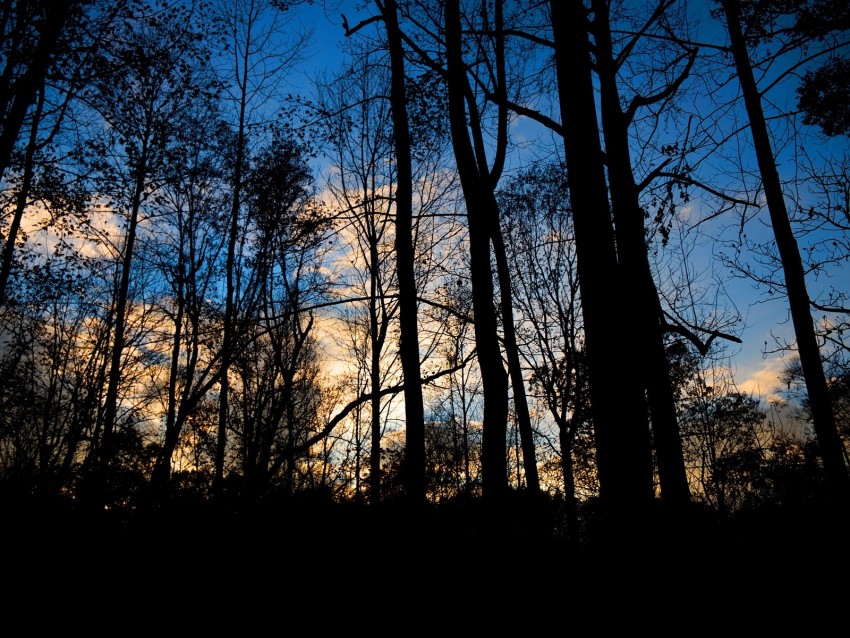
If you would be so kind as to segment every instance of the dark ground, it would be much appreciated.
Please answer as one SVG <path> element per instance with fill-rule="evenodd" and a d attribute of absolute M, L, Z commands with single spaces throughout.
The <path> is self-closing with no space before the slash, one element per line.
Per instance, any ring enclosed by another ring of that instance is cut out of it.
<path fill-rule="evenodd" d="M 609 628 L 618 635 L 632 634 L 638 626 L 684 633 L 738 633 L 749 628 L 761 635 L 771 626 L 786 633 L 796 626 L 805 636 L 846 635 L 850 600 L 850 553 L 847 517 L 819 506 L 775 507 L 722 522 L 701 513 L 684 519 L 656 515 L 639 526 L 631 521 L 613 527 L 607 535 L 591 529 L 581 542 L 571 543 L 558 533 L 551 517 L 536 521 L 527 505 L 512 505 L 497 515 L 478 505 L 412 513 L 400 507 L 387 506 L 378 511 L 324 502 L 298 502 L 239 513 L 192 507 L 154 514 L 103 513 L 95 517 L 66 510 L 15 508 L 4 521 L 3 605 L 13 615 L 24 610 L 29 621 L 78 622 L 81 615 L 94 621 L 119 616 L 139 628 L 166 616 L 195 635 L 203 624 L 219 630 L 228 622 L 240 636 L 311 626 L 321 636 L 378 622 L 379 634 L 408 634 L 415 628 L 455 632 L 462 624 L 477 634 L 487 625 L 502 630 L 513 624 L 525 635 L 557 627 Z M 394 623 L 413 622 L 406 630 Z"/>

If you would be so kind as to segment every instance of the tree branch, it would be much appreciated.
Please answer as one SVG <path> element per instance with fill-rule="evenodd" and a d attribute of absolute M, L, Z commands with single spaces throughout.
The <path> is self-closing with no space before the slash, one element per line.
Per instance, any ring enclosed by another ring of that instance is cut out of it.
<path fill-rule="evenodd" d="M 340 423 L 355 409 L 360 405 L 369 401 L 373 398 L 373 392 L 361 395 L 351 401 L 338 413 L 317 433 L 310 437 L 303 443 L 294 447 L 292 453 L 296 455 L 305 453 L 314 445 L 329 435 L 333 430 Z M 455 366 L 440 371 L 421 379 L 422 386 L 437 379 L 457 371 L 465 367 L 470 360 L 476 355 L 474 349 L 462 362 Z M 377 395 L 381 397 L 393 394 L 397 394 L 404 391 L 404 383 L 384 388 Z"/>
<path fill-rule="evenodd" d="M 711 187 L 704 183 L 689 176 L 673 172 L 668 172 L 655 169 L 637 186 L 640 192 L 653 180 L 661 177 L 665 177 L 677 180 L 691 186 L 695 186 L 727 202 L 748 207 L 757 206 L 757 204 L 753 202 L 728 195 Z"/>
<path fill-rule="evenodd" d="M 686 326 L 679 322 L 673 323 L 667 323 L 666 318 L 673 318 L 666 312 L 664 312 L 665 317 L 664 324 L 664 330 L 667 332 L 675 333 L 685 337 L 689 341 L 697 348 L 701 355 L 706 355 L 713 341 L 717 338 L 722 338 L 737 343 L 742 343 L 741 339 L 735 336 L 716 330 L 708 330 L 690 325 Z M 709 334 L 708 340 L 704 342 L 695 334 L 694 329 Z"/>
<path fill-rule="evenodd" d="M 524 107 L 508 99 L 503 97 L 504 105 L 509 109 L 518 115 L 527 117 L 548 128 L 559 135 L 563 135 L 563 126 L 559 123 L 535 110 Z M 491 92 L 485 90 L 485 98 L 492 103 L 498 105 L 500 100 Z"/>
<path fill-rule="evenodd" d="M 679 58 L 681 59 L 687 55 L 688 61 L 685 67 L 675 80 L 661 91 L 651 96 L 637 96 L 633 99 L 624 115 L 627 123 L 631 122 L 638 108 L 650 105 L 668 98 L 676 92 L 684 81 L 689 75 L 697 56 L 699 50 L 694 48 Z"/>
<path fill-rule="evenodd" d="M 380 21 L 383 19 L 381 15 L 374 15 L 360 22 L 352 28 L 349 28 L 348 20 L 344 14 L 340 14 L 342 19 L 346 37 L 349 37 L 369 24 Z"/>
<path fill-rule="evenodd" d="M 825 312 L 842 313 L 850 313 L 850 308 L 840 307 L 835 307 L 825 306 L 817 303 L 813 301 L 810 301 L 810 305 L 817 310 Z"/>

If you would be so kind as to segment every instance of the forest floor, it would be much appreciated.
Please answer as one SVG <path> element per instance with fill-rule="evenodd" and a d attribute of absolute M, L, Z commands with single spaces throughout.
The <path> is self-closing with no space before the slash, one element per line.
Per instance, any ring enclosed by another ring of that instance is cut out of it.
<path fill-rule="evenodd" d="M 380 512 L 332 503 L 303 503 L 295 506 L 238 513 L 191 508 L 152 515 L 105 514 L 95 517 L 69 512 L 15 510 L 3 523 L 5 605 L 10 611 L 32 599 L 80 610 L 94 603 L 125 612 L 142 625 L 163 609 L 185 614 L 189 605 L 228 616 L 240 609 L 246 624 L 285 611 L 285 625 L 309 610 L 321 636 L 331 633 L 329 627 L 383 613 L 413 613 L 423 628 L 466 617 L 469 629 L 481 628 L 475 616 L 482 606 L 506 622 L 518 622 L 517 614 L 530 614 L 527 630 L 565 614 L 577 614 L 614 629 L 623 623 L 698 622 L 703 629 L 746 621 L 754 627 L 785 618 L 779 628 L 812 628 L 835 612 L 846 626 L 850 597 L 850 528 L 846 514 L 820 507 L 775 508 L 721 522 L 701 515 L 676 521 L 667 516 L 642 525 L 626 522 L 605 536 L 570 543 L 552 527 L 550 518 L 542 523 L 521 506 L 507 517 L 476 509 L 430 510 L 413 515 L 402 508 L 384 507 Z"/>

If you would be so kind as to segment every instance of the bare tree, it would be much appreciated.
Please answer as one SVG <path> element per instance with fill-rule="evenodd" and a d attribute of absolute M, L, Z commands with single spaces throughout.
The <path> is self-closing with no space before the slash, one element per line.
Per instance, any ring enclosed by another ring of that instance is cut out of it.
<path fill-rule="evenodd" d="M 111 358 L 93 496 L 96 503 L 102 500 L 113 454 L 113 437 L 119 405 L 118 397 L 127 337 L 128 301 L 139 226 L 144 217 L 144 203 L 157 189 L 181 120 L 204 85 L 197 75 L 203 53 L 196 46 L 191 27 L 166 25 L 150 20 L 150 15 L 141 15 L 122 23 L 124 44 L 116 44 L 100 61 L 106 71 L 98 80 L 89 98 L 110 127 L 110 134 L 120 139 L 123 147 L 118 166 L 107 167 L 106 178 L 118 180 L 118 185 L 108 184 L 104 192 L 114 192 L 116 205 L 127 221 L 116 279 L 115 305 L 112 313 L 112 339 Z M 191 11 L 184 14 L 175 9 L 179 24 L 193 24 Z"/>
<path fill-rule="evenodd" d="M 306 38 L 301 34 L 293 38 L 284 13 L 292 3 L 269 0 L 239 0 L 224 8 L 222 17 L 229 40 L 226 53 L 230 55 L 223 67 L 222 78 L 228 90 L 227 95 L 234 108 L 231 188 L 232 192 L 228 228 L 228 238 L 225 262 L 226 285 L 222 335 L 219 401 L 220 405 L 215 472 L 216 493 L 220 493 L 223 486 L 229 407 L 229 369 L 237 343 L 237 324 L 243 284 L 238 278 L 243 266 L 240 262 L 240 230 L 243 214 L 242 192 L 252 130 L 269 120 L 268 101 L 273 95 L 286 72 L 301 53 Z"/>
<path fill-rule="evenodd" d="M 339 76 L 326 90 L 328 95 L 320 100 L 319 109 L 326 113 L 324 127 L 331 170 L 327 185 L 339 210 L 340 238 L 351 236 L 354 254 L 351 258 L 357 279 L 351 285 L 362 289 L 366 307 L 366 326 L 357 315 L 350 317 L 352 334 L 349 346 L 357 360 L 358 372 L 362 369 L 368 379 L 365 390 L 371 393 L 370 414 L 369 490 L 371 503 L 376 504 L 381 500 L 381 443 L 385 409 L 379 391 L 392 372 L 393 362 L 387 356 L 386 346 L 391 327 L 398 315 L 398 303 L 390 293 L 395 287 L 395 260 L 390 251 L 393 243 L 392 188 L 395 181 L 392 119 L 389 101 L 383 97 L 388 91 L 388 81 L 381 72 L 380 61 L 365 51 L 359 50 L 353 55 L 351 68 Z M 356 464 L 360 456 L 360 436 L 355 432 Z M 360 493 L 360 465 L 355 470 L 356 492 Z M 355 427 L 359 433 L 361 412 L 357 410 Z"/>
<path fill-rule="evenodd" d="M 812 411 L 813 421 L 826 474 L 834 494 L 846 497 L 850 477 L 835 422 L 810 308 L 810 301 L 801 258 L 791 226 L 761 101 L 761 96 L 753 71 L 742 24 L 740 6 L 738 0 L 721 0 L 736 67 L 749 120 L 749 124 L 777 248 L 781 257 L 786 289 L 800 358 L 804 373 Z"/>
<path fill-rule="evenodd" d="M 517 174 L 498 193 L 512 266 L 516 305 L 521 316 L 520 331 L 525 365 L 531 372 L 531 385 L 539 402 L 545 407 L 556 424 L 568 535 L 575 537 L 578 530 L 578 508 L 575 469 L 573 455 L 577 436 L 590 422 L 590 406 L 587 394 L 586 366 L 582 342 L 582 325 L 572 217 L 567 205 L 568 197 L 566 172 L 561 164 L 542 163 Z"/>

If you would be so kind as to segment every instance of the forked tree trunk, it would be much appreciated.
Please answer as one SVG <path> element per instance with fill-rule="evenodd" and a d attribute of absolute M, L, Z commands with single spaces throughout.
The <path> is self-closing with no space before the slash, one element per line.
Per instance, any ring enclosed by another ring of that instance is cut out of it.
<path fill-rule="evenodd" d="M 611 518 L 619 519 L 644 512 L 653 499 L 652 467 L 645 395 L 631 349 L 633 327 L 628 318 L 632 311 L 617 260 L 596 111 L 589 50 L 587 17 L 581 0 L 550 0 L 561 113 L 566 149 L 567 172 L 576 239 L 577 263 L 584 321 L 592 415 L 596 440 L 598 474 L 603 507 Z"/>
<path fill-rule="evenodd" d="M 691 501 L 676 413 L 676 407 L 664 342 L 664 330 L 662 310 L 649 262 L 645 237 L 644 218 L 632 169 L 628 135 L 628 121 L 621 108 L 612 48 L 607 2 L 593 0 L 597 69 L 600 80 L 601 120 L 605 144 L 611 201 L 613 208 L 618 259 L 626 288 L 635 292 L 641 301 L 630 309 L 636 327 L 633 354 L 646 367 L 642 377 L 646 390 L 651 416 L 662 501 L 675 508 L 687 505 Z"/>
<path fill-rule="evenodd" d="M 516 334 L 513 309 L 513 292 L 510 269 L 502 229 L 498 203 L 494 195 L 490 201 L 491 215 L 491 238 L 499 283 L 505 355 L 507 360 L 517 424 L 519 431 L 526 488 L 531 495 L 539 494 L 540 486 L 534 437 Z M 508 145 L 508 109 L 506 97 L 507 81 L 503 21 L 503 0 L 496 0 L 494 7 L 495 27 L 495 40 L 496 92 L 498 96 L 498 117 L 497 146 L 492 170 L 488 176 L 489 194 L 493 194 L 503 169 Z M 479 118 L 475 118 L 473 135 L 476 139 L 476 147 L 483 147 L 482 135 Z M 486 175 L 488 171 L 485 154 L 478 157 L 480 171 Z"/>
<path fill-rule="evenodd" d="M 475 340 L 484 396 L 482 447 L 482 487 L 485 498 L 497 500 L 505 495 L 508 487 L 506 449 L 508 406 L 508 379 L 503 365 L 498 335 L 498 324 L 494 303 L 494 291 L 490 244 L 490 221 L 493 211 L 486 205 L 493 196 L 486 177 L 480 174 L 467 128 L 466 99 L 465 95 L 466 73 L 462 53 L 459 0 L 447 0 L 445 17 L 448 100 L 451 139 L 467 210 Z"/>

